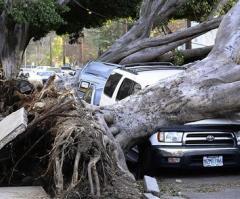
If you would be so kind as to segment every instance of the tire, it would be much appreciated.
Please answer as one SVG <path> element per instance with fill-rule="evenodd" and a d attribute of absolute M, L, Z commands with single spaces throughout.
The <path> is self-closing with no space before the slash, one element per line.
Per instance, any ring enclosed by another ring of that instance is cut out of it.
<path fill-rule="evenodd" d="M 139 156 L 137 172 L 137 179 L 141 179 L 145 176 L 143 175 L 154 176 L 155 172 L 154 173 L 154 168 L 151 166 L 153 165 L 151 151 L 150 144 L 143 144 L 138 146 L 139 152 Z"/>

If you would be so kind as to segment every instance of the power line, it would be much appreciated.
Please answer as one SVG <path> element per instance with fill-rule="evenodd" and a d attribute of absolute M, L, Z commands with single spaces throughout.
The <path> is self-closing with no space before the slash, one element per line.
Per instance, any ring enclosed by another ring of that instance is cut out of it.
<path fill-rule="evenodd" d="M 94 14 L 103 18 L 107 18 L 106 19 L 109 17 L 103 15 L 99 13 L 89 9 L 90 8 L 87 8 L 81 4 L 76 0 L 72 0 L 73 2 L 81 8 L 85 10 L 87 12 L 88 12 L 89 15 Z M 119 23 L 126 25 L 125 24 L 127 23 L 119 21 Z"/>
<path fill-rule="evenodd" d="M 89 9 L 85 7 L 76 0 L 73 0 L 73 2 L 83 9 L 88 12 L 89 15 L 94 14 L 103 18 L 107 18 L 107 17 L 101 14 Z"/>

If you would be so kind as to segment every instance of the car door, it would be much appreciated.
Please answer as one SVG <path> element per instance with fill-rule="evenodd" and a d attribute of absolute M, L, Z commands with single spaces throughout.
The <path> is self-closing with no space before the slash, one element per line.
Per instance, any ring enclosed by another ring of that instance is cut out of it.
<path fill-rule="evenodd" d="M 118 73 L 112 73 L 109 77 L 104 87 L 101 97 L 100 104 L 101 106 L 114 104 L 116 101 L 116 93 L 122 81 L 122 75 Z"/>

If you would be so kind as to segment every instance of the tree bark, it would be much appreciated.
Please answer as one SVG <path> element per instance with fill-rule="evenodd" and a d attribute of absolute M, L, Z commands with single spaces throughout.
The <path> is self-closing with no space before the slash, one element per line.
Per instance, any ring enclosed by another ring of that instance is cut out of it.
<path fill-rule="evenodd" d="M 183 59 L 183 63 L 187 63 L 192 62 L 203 59 L 204 58 L 208 55 L 211 50 L 212 50 L 213 46 L 207 46 L 207 47 L 192 49 L 180 50 L 179 53 L 182 57 Z M 156 59 L 156 61 L 163 62 L 174 62 L 176 54 L 174 51 L 172 51 L 160 56 Z"/>
<path fill-rule="evenodd" d="M 209 15 L 208 20 L 209 18 L 209 20 L 214 18 L 214 17 L 218 16 L 220 11 L 222 11 L 220 10 L 224 8 L 223 7 L 231 0 L 218 0 L 215 4 L 210 14 Z"/>
<path fill-rule="evenodd" d="M 151 86 L 141 91 L 136 95 L 130 97 L 112 106 L 105 108 L 114 114 L 115 120 L 115 126 L 122 131 L 116 135 L 116 139 L 125 150 L 132 146 L 142 137 L 147 137 L 153 130 L 157 126 L 161 126 L 176 123 L 181 123 L 219 116 L 223 116 L 239 111 L 240 105 L 239 94 L 238 94 L 240 75 L 239 76 L 240 65 L 238 65 L 240 61 L 240 32 L 239 28 L 240 24 L 240 0 L 229 12 L 222 22 L 217 33 L 216 43 L 210 54 L 204 59 L 198 62 L 189 68 L 184 72 L 178 75 L 163 81 L 157 85 Z"/>
<path fill-rule="evenodd" d="M 7 21 L 5 12 L 3 12 L 0 17 L 0 27 L 1 25 L 0 33 L 0 59 L 3 66 L 4 74 L 6 79 L 10 79 L 16 77 L 18 73 L 18 70 L 22 62 L 24 52 L 29 42 L 31 37 L 29 35 L 29 25 L 27 24 L 9 24 Z"/>
<path fill-rule="evenodd" d="M 161 37 L 153 38 L 149 38 L 149 34 L 144 34 L 147 32 L 149 33 L 151 29 L 157 25 L 166 23 L 167 19 L 186 1 L 165 1 L 165 3 L 159 0 L 157 5 L 156 1 L 150 1 L 154 4 L 149 4 L 148 0 L 144 0 L 142 6 L 139 19 L 135 24 L 132 29 L 128 30 L 130 31 L 124 35 L 112 45 L 110 49 L 103 54 L 99 59 L 101 61 L 117 63 L 126 64 L 126 63 L 141 62 L 151 61 L 164 54 L 172 50 L 181 45 L 185 42 L 190 40 L 210 30 L 214 29 L 218 27 L 221 21 L 222 17 L 217 18 L 209 21 L 204 22 L 196 26 Z M 148 19 L 154 21 L 149 25 Z M 147 8 L 143 9 L 147 4 Z M 146 16 L 151 15 L 148 17 Z"/>
<path fill-rule="evenodd" d="M 115 62 L 119 62 L 125 57 L 116 57 L 115 59 L 115 56 L 122 52 L 122 48 L 123 49 L 130 44 L 134 44 L 134 43 L 139 41 L 140 42 L 144 39 L 149 37 L 150 31 L 157 25 L 166 23 L 166 22 L 177 9 L 187 1 L 185 0 L 173 0 L 169 1 L 161 0 L 144 0 L 141 6 L 140 12 L 140 16 L 139 18 L 131 29 L 113 44 L 109 50 L 107 50 L 104 54 L 100 55 L 102 56 L 98 59 L 102 61 Z"/>

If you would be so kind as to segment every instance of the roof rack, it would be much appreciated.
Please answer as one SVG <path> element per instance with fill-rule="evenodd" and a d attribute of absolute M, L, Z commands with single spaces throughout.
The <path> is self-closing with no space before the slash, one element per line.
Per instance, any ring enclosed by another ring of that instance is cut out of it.
<path fill-rule="evenodd" d="M 98 63 L 99 63 L 111 66 L 115 66 L 121 68 L 122 66 L 122 65 L 108 62 L 103 62 L 95 60 L 92 60 L 88 62 L 87 62 L 86 66 L 87 65 L 93 62 Z"/>
<path fill-rule="evenodd" d="M 157 66 L 162 65 L 168 66 L 172 66 L 174 65 L 170 62 L 145 62 L 141 63 L 136 63 L 126 64 L 122 66 L 126 67 L 141 66 L 154 66 L 159 65 Z"/>
<path fill-rule="evenodd" d="M 183 70 L 187 69 L 185 67 L 177 66 L 161 66 L 157 65 L 159 66 L 141 66 L 127 67 L 119 68 L 126 71 L 137 75 L 140 72 L 150 71 L 157 70 Z"/>
<path fill-rule="evenodd" d="M 121 68 L 123 69 L 130 72 L 137 74 L 139 72 L 149 71 L 156 70 L 183 70 L 187 69 L 185 67 L 173 66 L 161 66 L 157 65 L 159 66 L 142 66 L 126 67 Z"/>

